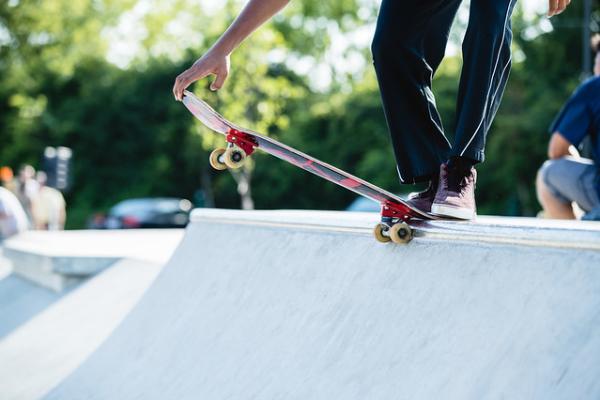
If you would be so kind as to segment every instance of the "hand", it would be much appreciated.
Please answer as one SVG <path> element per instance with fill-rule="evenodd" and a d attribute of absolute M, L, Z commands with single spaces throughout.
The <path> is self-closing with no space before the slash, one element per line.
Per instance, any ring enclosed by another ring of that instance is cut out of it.
<path fill-rule="evenodd" d="M 210 84 L 210 89 L 214 91 L 220 89 L 223 85 L 229 73 L 230 63 L 229 56 L 222 54 L 217 51 L 211 50 L 195 62 L 192 66 L 177 77 L 173 89 L 173 93 L 176 100 L 181 101 L 183 98 L 183 93 L 186 88 L 194 82 L 203 78 L 209 75 L 215 75 L 216 79 Z"/>
<path fill-rule="evenodd" d="M 571 0 L 549 0 L 548 18 L 558 14 L 562 13 L 571 2 Z"/>

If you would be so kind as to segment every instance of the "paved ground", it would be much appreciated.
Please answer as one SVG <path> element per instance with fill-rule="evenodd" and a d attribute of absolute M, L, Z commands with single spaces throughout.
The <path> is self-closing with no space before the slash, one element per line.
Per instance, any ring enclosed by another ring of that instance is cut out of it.
<path fill-rule="evenodd" d="M 328 213 L 237 212 L 197 211 L 179 249 L 131 314 L 87 361 L 45 398 L 50 399 L 430 399 L 599 399 L 600 391 L 600 252 L 597 247 L 600 225 L 549 224 L 541 229 L 535 221 L 496 223 L 505 227 L 496 244 L 493 239 L 494 222 L 427 227 L 408 246 L 382 245 L 371 239 L 369 232 L 375 216 Z M 454 229 L 483 233 L 452 241 L 444 232 Z"/>
<path fill-rule="evenodd" d="M 11 272 L 11 267 L 0 255 L 0 398 L 24 400 L 40 398 L 72 372 L 104 341 L 138 301 L 160 271 L 183 236 L 182 230 L 158 231 L 103 232 L 31 232 L 14 240 L 25 252 L 50 254 L 65 258 L 87 256 L 123 258 L 104 271 L 85 280 L 82 284 L 60 293 L 39 286 Z"/>

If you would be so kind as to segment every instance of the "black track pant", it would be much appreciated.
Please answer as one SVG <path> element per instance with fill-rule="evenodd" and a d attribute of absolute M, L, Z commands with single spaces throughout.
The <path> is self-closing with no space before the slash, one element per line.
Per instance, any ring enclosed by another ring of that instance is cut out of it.
<path fill-rule="evenodd" d="M 454 156 L 463 156 L 478 162 L 483 161 L 486 136 L 499 105 L 509 73 L 511 64 L 510 44 L 512 39 L 510 19 L 516 0 L 471 0 L 469 23 L 463 45 L 463 65 L 457 102 L 454 141 L 452 145 L 446 138 L 431 88 L 432 78 L 444 55 L 450 29 L 461 0 L 383 0 L 372 45 L 372 52 L 386 117 L 393 144 L 401 182 L 410 183 L 428 180 L 438 172 L 440 164 Z"/>

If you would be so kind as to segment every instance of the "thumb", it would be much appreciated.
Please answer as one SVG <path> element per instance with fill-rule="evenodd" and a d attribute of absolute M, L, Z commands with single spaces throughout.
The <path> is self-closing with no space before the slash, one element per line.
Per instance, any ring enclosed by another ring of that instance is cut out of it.
<path fill-rule="evenodd" d="M 214 91 L 220 89 L 223 85 L 227 77 L 227 73 L 225 72 L 220 72 L 218 73 L 217 73 L 215 81 L 210 85 L 210 89 Z"/>

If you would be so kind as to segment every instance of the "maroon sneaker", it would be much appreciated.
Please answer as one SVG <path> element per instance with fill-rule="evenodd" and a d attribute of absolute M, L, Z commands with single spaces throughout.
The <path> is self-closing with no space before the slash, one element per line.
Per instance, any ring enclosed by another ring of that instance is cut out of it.
<path fill-rule="evenodd" d="M 458 168 L 451 168 L 446 164 L 442 164 L 440 168 L 440 174 L 438 190 L 431 208 L 431 213 L 441 216 L 467 220 L 474 219 L 476 215 L 476 209 L 474 192 L 476 183 L 477 174 L 475 168 L 471 167 L 468 171 L 462 171 Z"/>
<path fill-rule="evenodd" d="M 422 211 L 429 213 L 431 212 L 432 203 L 433 203 L 436 195 L 439 179 L 437 177 L 433 178 L 429 186 L 426 190 L 420 192 L 416 192 L 410 193 L 407 197 L 406 201 L 410 206 Z"/>

